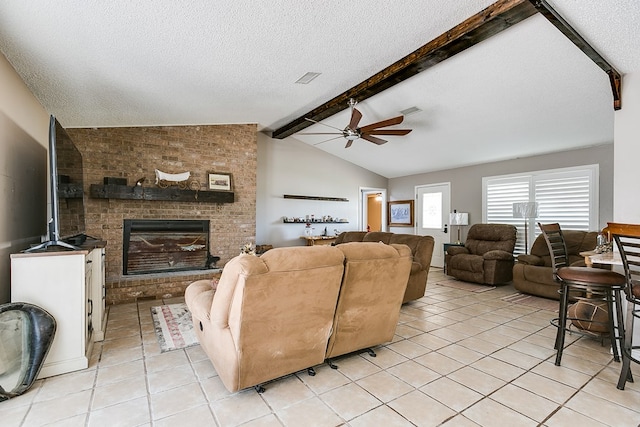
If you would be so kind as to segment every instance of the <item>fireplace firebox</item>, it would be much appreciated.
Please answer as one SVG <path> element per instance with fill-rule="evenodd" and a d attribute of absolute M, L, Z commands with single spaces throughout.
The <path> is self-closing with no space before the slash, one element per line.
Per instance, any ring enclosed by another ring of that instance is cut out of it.
<path fill-rule="evenodd" d="M 173 220 L 125 219 L 123 227 L 123 275 L 159 273 L 168 272 L 205 269 L 212 268 L 211 264 L 218 257 L 212 257 L 209 253 L 209 220 Z"/>

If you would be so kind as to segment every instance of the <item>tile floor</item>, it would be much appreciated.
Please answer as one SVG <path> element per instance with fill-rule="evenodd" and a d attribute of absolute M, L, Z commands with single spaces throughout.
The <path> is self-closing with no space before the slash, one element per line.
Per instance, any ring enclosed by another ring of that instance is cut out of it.
<path fill-rule="evenodd" d="M 40 380 L 24 395 L 0 404 L 0 423 L 3 427 L 20 426 L 290 426 L 537 426 L 638 426 L 640 422 L 640 383 L 628 384 L 625 391 L 615 389 L 620 367 L 598 341 L 573 336 L 564 354 L 562 368 L 554 365 L 553 338 L 556 330 L 548 324 L 553 312 L 504 302 L 500 298 L 515 292 L 510 285 L 479 293 L 437 285 L 445 277 L 441 270 L 432 270 L 426 296 L 420 300 L 404 305 L 394 342 L 376 349 L 377 357 L 373 358 L 365 353 L 336 360 L 338 371 L 322 364 L 313 378 L 303 371 L 267 384 L 265 394 L 258 394 L 252 389 L 230 394 L 224 388 L 200 346 L 161 354 L 154 332 L 149 308 L 160 301 L 150 301 L 110 307 L 106 340 L 95 345 L 90 366 L 85 370 Z M 640 379 L 640 368 L 633 366 L 635 377 Z"/>

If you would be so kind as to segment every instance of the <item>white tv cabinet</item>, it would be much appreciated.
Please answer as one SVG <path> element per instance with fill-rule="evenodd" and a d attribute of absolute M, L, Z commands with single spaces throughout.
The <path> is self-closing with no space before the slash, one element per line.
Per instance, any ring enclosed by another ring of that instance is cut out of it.
<path fill-rule="evenodd" d="M 106 318 L 105 313 L 104 244 L 73 251 L 51 251 L 11 254 L 11 302 L 26 302 L 39 306 L 47 311 L 55 318 L 57 325 L 54 340 L 40 372 L 38 378 L 44 378 L 88 367 L 94 341 L 104 340 Z"/>

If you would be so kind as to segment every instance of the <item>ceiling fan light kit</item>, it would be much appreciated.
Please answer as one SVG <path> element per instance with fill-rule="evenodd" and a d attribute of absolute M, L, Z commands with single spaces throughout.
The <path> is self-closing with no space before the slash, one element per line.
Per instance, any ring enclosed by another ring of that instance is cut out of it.
<path fill-rule="evenodd" d="M 345 148 L 349 148 L 354 141 L 361 138 L 378 145 L 382 145 L 388 141 L 372 135 L 401 136 L 410 133 L 412 129 L 381 129 L 386 127 L 401 124 L 404 118 L 402 115 L 367 125 L 362 127 L 357 127 L 362 117 L 362 113 L 354 107 L 358 102 L 351 97 L 348 104 L 351 109 L 351 115 L 349 123 L 344 129 L 336 128 L 311 119 L 306 118 L 308 121 L 326 126 L 336 130 L 338 132 L 324 133 L 305 133 L 300 135 L 339 135 L 345 138 L 347 141 Z"/>

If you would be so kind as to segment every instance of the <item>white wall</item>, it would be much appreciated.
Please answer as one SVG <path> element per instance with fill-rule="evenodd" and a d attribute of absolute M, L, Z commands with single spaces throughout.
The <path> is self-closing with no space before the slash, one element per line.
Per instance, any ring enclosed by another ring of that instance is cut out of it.
<path fill-rule="evenodd" d="M 44 147 L 45 154 L 48 146 L 48 134 L 49 118 L 48 114 L 34 97 L 4 56 L 0 53 L 0 111 L 3 121 L 0 125 L 0 160 L 14 159 L 16 140 L 22 140 L 25 134 L 31 141 L 35 141 Z M 15 165 L 8 165 L 0 162 L 0 219 L 0 304 L 10 301 L 10 254 L 28 247 L 30 243 L 36 243 L 40 241 L 40 236 L 26 235 L 29 228 L 20 222 L 26 219 L 16 217 L 16 210 L 11 201 L 18 197 L 29 197 L 29 194 L 15 195 Z"/>
<path fill-rule="evenodd" d="M 613 218 L 615 222 L 630 223 L 640 223 L 640 192 L 637 187 L 640 180 L 638 170 L 640 166 L 640 110 L 640 71 L 634 73 L 624 74 L 622 82 L 622 108 L 615 113 L 614 136 L 615 143 L 614 154 L 614 203 Z"/>
<path fill-rule="evenodd" d="M 334 229 L 345 231 L 359 229 L 359 195 L 360 187 L 387 188 L 387 178 L 378 175 L 289 137 L 283 140 L 273 139 L 259 132 L 258 138 L 257 205 L 256 212 L 256 244 L 271 244 L 277 247 L 303 245 L 304 241 L 300 239 L 304 232 L 304 224 L 283 224 L 282 217 L 303 217 L 314 214 L 317 218 L 327 215 L 350 220 L 348 224 L 315 224 L 315 234 L 321 234 L 326 225 L 328 233 L 332 234 Z M 348 202 L 284 199 L 283 194 L 347 198 Z"/>

